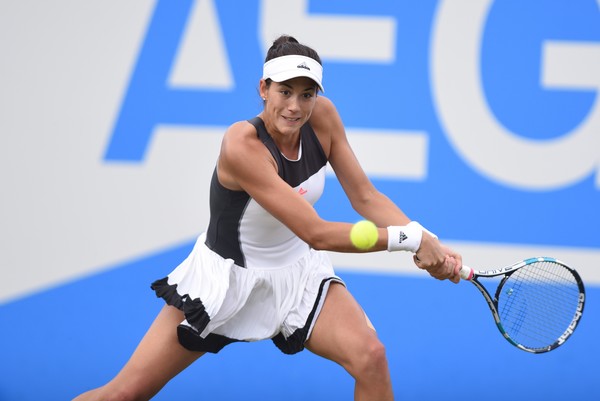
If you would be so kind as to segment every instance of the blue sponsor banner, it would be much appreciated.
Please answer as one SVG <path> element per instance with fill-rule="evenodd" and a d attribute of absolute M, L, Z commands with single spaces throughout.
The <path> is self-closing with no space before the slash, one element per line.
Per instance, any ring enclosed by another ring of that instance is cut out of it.
<path fill-rule="evenodd" d="M 323 53 L 325 94 L 335 102 L 347 127 L 386 132 L 419 131 L 427 135 L 427 171 L 423 180 L 373 177 L 376 186 L 404 209 L 408 215 L 423 222 L 444 239 L 499 243 L 600 248 L 600 237 L 593 234 L 600 223 L 600 128 L 599 85 L 600 14 L 595 0 L 533 1 L 524 2 L 503 0 L 466 2 L 422 1 L 416 2 L 307 0 L 305 18 L 380 18 L 393 22 L 391 34 L 380 39 L 391 46 L 391 57 L 330 57 Z M 228 88 L 199 88 L 170 85 L 169 78 L 195 1 L 170 1 L 161 0 L 157 2 L 105 154 L 105 163 L 124 162 L 141 163 L 157 125 L 224 126 L 259 113 L 261 105 L 257 93 L 264 53 L 263 39 L 264 9 L 272 6 L 273 2 L 223 0 L 213 2 L 234 84 Z M 355 218 L 336 180 L 329 179 L 329 190 L 317 206 L 324 217 L 341 221 Z M 340 47 L 349 46 L 340 35 Z M 576 68 L 588 62 L 582 73 Z M 388 163 L 404 163 L 401 157 Z M 319 50 L 319 42 L 309 44 Z M 368 151 L 378 152 L 376 145 Z"/>

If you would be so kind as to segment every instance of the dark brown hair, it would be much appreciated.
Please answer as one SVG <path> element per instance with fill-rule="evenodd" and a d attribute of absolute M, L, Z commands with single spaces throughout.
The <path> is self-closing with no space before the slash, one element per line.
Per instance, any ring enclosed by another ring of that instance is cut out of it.
<path fill-rule="evenodd" d="M 315 50 L 305 45 L 299 43 L 294 37 L 287 35 L 282 35 L 275 40 L 266 55 L 265 62 L 278 57 L 290 55 L 300 55 L 312 58 L 320 64 L 322 65 L 321 59 Z"/>

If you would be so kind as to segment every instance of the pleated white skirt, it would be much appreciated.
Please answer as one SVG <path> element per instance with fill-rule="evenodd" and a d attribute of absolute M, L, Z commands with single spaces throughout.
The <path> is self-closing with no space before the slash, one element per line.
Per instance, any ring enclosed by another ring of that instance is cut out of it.
<path fill-rule="evenodd" d="M 178 329 L 180 341 L 186 348 L 199 351 L 216 352 L 229 343 L 237 341 L 256 341 L 271 338 L 284 353 L 293 353 L 303 350 L 305 341 L 309 338 L 324 301 L 331 282 L 344 283 L 335 275 L 328 253 L 311 249 L 293 264 L 276 268 L 246 268 L 235 265 L 231 259 L 224 259 L 205 245 L 205 235 L 201 234 L 187 258 L 164 279 L 156 281 L 152 286 L 158 296 L 164 298 L 167 303 L 183 310 L 186 317 Z"/>

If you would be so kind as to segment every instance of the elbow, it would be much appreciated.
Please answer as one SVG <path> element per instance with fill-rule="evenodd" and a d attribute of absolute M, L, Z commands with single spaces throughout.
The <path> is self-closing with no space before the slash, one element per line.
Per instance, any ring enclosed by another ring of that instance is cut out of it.
<path fill-rule="evenodd" d="M 318 250 L 331 250 L 330 244 L 328 244 L 325 240 L 319 239 L 314 239 L 306 243 L 313 249 Z"/>
<path fill-rule="evenodd" d="M 331 250 L 332 243 L 331 245 L 330 237 L 322 227 L 315 226 L 304 233 L 301 237 L 310 247 L 316 250 Z"/>
<path fill-rule="evenodd" d="M 376 201 L 379 193 L 373 186 L 367 190 L 361 192 L 360 195 L 357 195 L 351 198 L 350 201 L 352 208 L 357 212 L 362 215 L 371 208 Z"/>
<path fill-rule="evenodd" d="M 315 236 L 311 236 L 307 237 L 304 241 L 312 248 L 316 250 L 329 250 L 329 244 L 325 240 L 325 239 L 318 235 L 313 235 Z"/>

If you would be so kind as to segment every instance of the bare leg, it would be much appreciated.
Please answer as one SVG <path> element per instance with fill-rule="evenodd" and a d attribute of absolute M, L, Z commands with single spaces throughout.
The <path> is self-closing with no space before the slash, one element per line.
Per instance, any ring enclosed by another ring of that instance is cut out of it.
<path fill-rule="evenodd" d="M 187 350 L 179 344 L 176 331 L 177 325 L 184 320 L 183 312 L 171 306 L 165 306 L 159 314 L 127 363 L 115 378 L 103 387 L 87 392 L 77 397 L 73 401 L 91 401 L 96 400 L 100 401 L 117 400 L 149 400 L 171 379 L 204 354 Z"/>
<path fill-rule="evenodd" d="M 384 348 L 362 309 L 344 286 L 337 284 L 332 284 L 328 292 L 325 302 L 306 346 L 312 352 L 338 363 L 346 369 L 355 380 L 355 401 L 393 401 L 393 394 L 390 375 Z"/>

